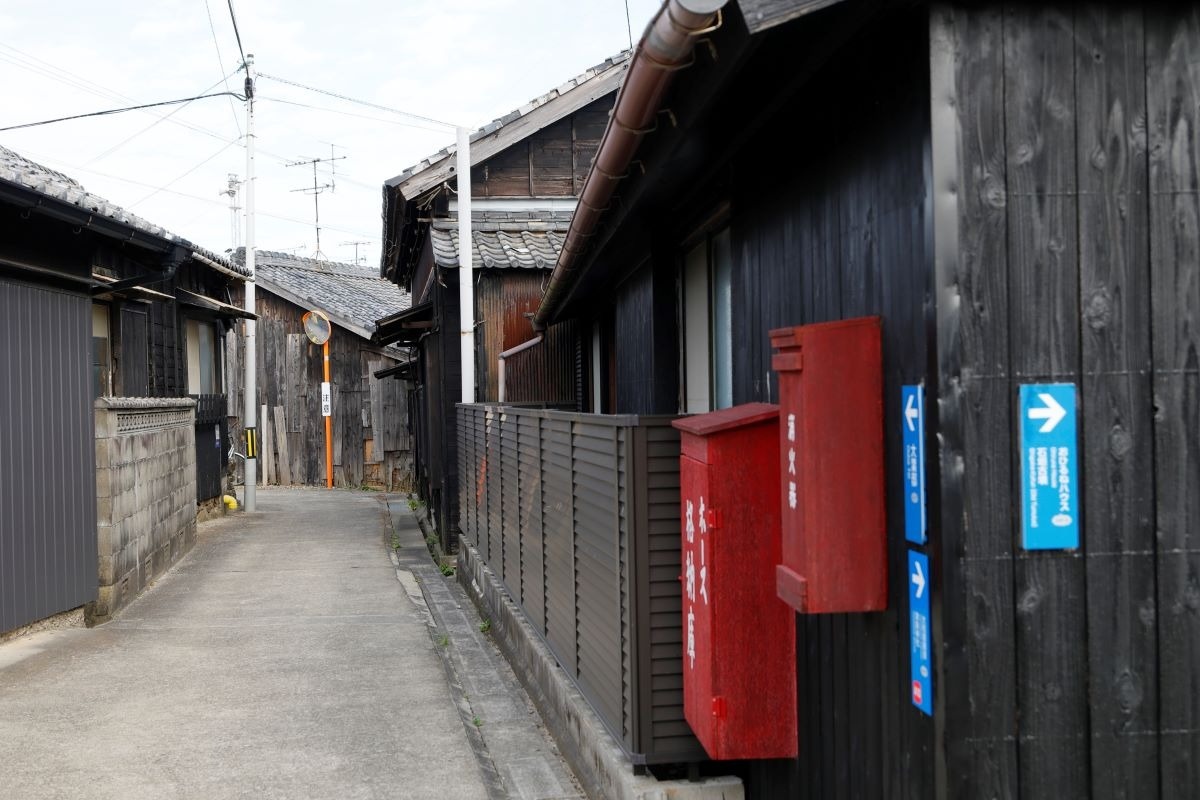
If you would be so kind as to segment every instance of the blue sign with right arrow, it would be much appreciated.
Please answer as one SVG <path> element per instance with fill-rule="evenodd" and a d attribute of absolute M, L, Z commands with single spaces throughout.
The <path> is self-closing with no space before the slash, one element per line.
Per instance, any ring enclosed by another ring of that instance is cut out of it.
<path fill-rule="evenodd" d="M 1026 550 L 1071 549 L 1079 547 L 1079 480 L 1077 452 L 1076 390 L 1075 384 L 1023 384 L 1019 390 L 1022 529 L 1024 546 Z"/>

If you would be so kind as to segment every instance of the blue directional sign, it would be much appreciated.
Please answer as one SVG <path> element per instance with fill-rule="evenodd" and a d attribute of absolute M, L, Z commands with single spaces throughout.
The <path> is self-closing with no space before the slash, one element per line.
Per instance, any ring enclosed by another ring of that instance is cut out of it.
<path fill-rule="evenodd" d="M 1073 549 L 1079 546 L 1079 478 L 1077 456 L 1076 389 L 1074 384 L 1023 384 L 1019 390 L 1023 547 L 1028 550 Z"/>
<path fill-rule="evenodd" d="M 903 455 L 904 461 L 904 486 L 905 534 L 908 541 L 920 544 L 925 544 L 927 531 L 926 512 L 924 421 L 924 396 L 923 387 L 919 385 L 903 385 L 901 398 Z"/>
<path fill-rule="evenodd" d="M 932 668 L 930 626 L 930 593 L 928 559 L 924 554 L 908 550 L 908 576 L 910 619 L 911 681 L 911 698 L 913 705 L 930 717 L 933 713 Z"/>

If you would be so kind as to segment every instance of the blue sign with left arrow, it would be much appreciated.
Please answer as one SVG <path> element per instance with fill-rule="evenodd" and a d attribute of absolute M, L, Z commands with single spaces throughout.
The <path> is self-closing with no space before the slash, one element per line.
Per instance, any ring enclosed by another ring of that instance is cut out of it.
<path fill-rule="evenodd" d="M 910 549 L 908 555 L 908 576 L 910 620 L 911 684 L 911 702 L 928 716 L 933 715 L 931 640 L 930 635 L 930 594 L 928 557 Z"/>
<path fill-rule="evenodd" d="M 1079 480 L 1077 450 L 1076 389 L 1075 384 L 1023 384 L 1019 388 L 1021 497 L 1023 545 L 1027 550 L 1072 549 L 1079 547 Z"/>

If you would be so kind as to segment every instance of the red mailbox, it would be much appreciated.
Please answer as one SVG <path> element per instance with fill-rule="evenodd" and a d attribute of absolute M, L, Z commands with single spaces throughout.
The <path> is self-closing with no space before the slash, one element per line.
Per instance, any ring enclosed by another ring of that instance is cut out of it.
<path fill-rule="evenodd" d="M 715 759 L 752 759 L 793 757 L 797 754 L 795 624 L 793 611 L 775 595 L 774 569 L 781 556 L 778 492 L 779 437 L 778 406 L 756 403 L 676 420 L 673 424 L 682 432 L 680 465 L 683 580 L 684 714 L 709 756 Z"/>
<path fill-rule="evenodd" d="M 783 558 L 776 572 L 778 596 L 802 613 L 883 611 L 887 605 L 887 555 L 886 551 L 882 416 L 882 375 L 880 318 L 872 317 L 802 326 L 771 331 L 772 345 L 778 350 L 771 364 L 779 375 Z"/>

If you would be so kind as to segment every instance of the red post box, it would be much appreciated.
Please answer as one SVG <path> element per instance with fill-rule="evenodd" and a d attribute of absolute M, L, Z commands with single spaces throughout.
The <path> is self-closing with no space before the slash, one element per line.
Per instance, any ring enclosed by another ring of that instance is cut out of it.
<path fill-rule="evenodd" d="M 749 759 L 793 757 L 797 754 L 795 624 L 793 611 L 775 595 L 774 568 L 781 556 L 778 492 L 778 406 L 756 403 L 676 420 L 673 425 L 681 431 L 681 498 L 684 663 L 683 667 L 684 714 L 700 742 L 713 759 Z"/>
<path fill-rule="evenodd" d="M 887 605 L 887 581 L 882 412 L 882 374 L 880 318 L 872 317 L 774 330 L 769 336 L 777 351 L 771 363 L 779 377 L 783 551 L 776 575 L 778 596 L 802 613 L 883 611 Z"/>

